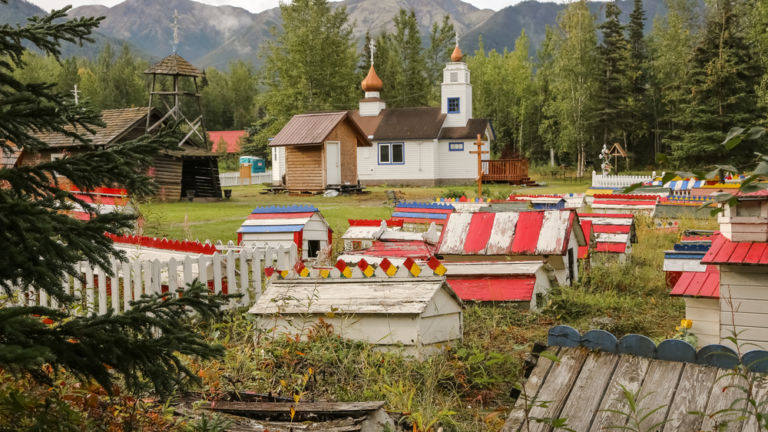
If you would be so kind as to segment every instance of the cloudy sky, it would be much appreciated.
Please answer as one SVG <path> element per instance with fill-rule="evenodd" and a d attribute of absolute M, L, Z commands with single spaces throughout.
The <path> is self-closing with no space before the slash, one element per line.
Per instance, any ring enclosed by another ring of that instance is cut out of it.
<path fill-rule="evenodd" d="M 205 3 L 215 5 L 229 5 L 242 7 L 252 12 L 257 12 L 274 7 L 278 5 L 279 0 L 196 0 Z M 46 10 L 57 8 L 67 5 L 79 6 L 93 4 L 102 4 L 108 6 L 114 6 L 124 0 L 26 0 L 37 5 Z M 509 5 L 517 3 L 522 0 L 464 0 L 480 8 L 486 8 L 498 10 Z"/>

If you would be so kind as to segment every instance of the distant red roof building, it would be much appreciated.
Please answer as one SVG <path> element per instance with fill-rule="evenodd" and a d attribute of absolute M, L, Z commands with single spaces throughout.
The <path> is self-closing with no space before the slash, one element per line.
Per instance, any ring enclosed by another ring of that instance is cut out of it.
<path fill-rule="evenodd" d="M 242 130 L 238 130 L 236 131 L 209 131 L 208 136 L 212 143 L 212 151 L 215 153 L 219 151 L 219 144 L 223 141 L 226 145 L 226 153 L 236 153 L 240 152 L 240 147 L 241 143 L 240 140 L 246 136 L 246 131 Z"/>

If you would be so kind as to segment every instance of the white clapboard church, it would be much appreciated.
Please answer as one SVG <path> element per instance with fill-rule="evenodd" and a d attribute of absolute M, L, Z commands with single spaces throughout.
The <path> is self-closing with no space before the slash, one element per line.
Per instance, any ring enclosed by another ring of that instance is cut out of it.
<path fill-rule="evenodd" d="M 472 118 L 472 86 L 470 82 L 470 72 L 457 44 L 443 72 L 440 107 L 386 108 L 386 102 L 379 97 L 384 84 L 377 75 L 372 62 L 369 72 L 361 84 L 366 96 L 359 102 L 359 109 L 350 113 L 375 145 L 357 150 L 358 174 L 360 182 L 365 185 L 386 184 L 434 185 L 439 184 L 462 184 L 474 182 L 478 175 L 477 155 L 469 152 L 477 149 L 475 143 L 479 134 L 484 142 L 483 150 L 488 151 L 494 133 L 489 120 Z"/>
<path fill-rule="evenodd" d="M 483 151 L 490 151 L 490 140 L 494 138 L 494 132 L 489 119 L 472 119 L 472 86 L 470 82 L 470 73 L 457 42 L 450 60 L 444 68 L 441 89 L 441 105 L 437 107 L 388 108 L 380 93 L 385 84 L 377 75 L 372 61 L 369 72 L 361 84 L 365 96 L 359 103 L 359 109 L 349 111 L 348 115 L 374 145 L 357 148 L 357 178 L 362 185 L 388 184 L 393 185 L 415 185 L 468 184 L 476 181 L 478 174 L 477 154 L 469 153 L 477 149 L 476 142 L 479 134 L 483 142 Z M 297 156 L 289 154 L 284 147 L 272 146 L 273 184 L 280 185 L 284 183 L 286 165 L 291 165 L 290 158 Z"/>

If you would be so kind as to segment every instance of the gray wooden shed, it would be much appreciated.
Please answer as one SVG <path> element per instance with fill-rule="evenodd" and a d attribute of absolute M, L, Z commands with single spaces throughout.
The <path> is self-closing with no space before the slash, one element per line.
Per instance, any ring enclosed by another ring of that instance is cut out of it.
<path fill-rule="evenodd" d="M 408 353 L 419 356 L 433 351 L 437 344 L 449 344 L 462 338 L 463 326 L 462 302 L 441 277 L 435 277 L 381 279 L 326 279 L 306 278 L 271 281 L 264 293 L 248 312 L 257 315 L 257 326 L 263 330 L 274 329 L 277 334 L 300 334 L 321 318 L 332 325 L 335 332 L 345 338 L 386 346 L 402 345 Z"/>

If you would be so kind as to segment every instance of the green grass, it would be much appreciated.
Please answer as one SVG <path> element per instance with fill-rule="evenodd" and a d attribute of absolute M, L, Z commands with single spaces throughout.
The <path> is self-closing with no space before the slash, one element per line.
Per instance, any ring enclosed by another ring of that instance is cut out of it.
<path fill-rule="evenodd" d="M 368 219 L 389 218 L 392 208 L 387 206 L 386 191 L 392 189 L 402 192 L 407 200 L 424 201 L 443 196 L 449 191 L 462 191 L 469 199 L 477 196 L 476 186 L 428 187 L 398 187 L 380 186 L 366 188 L 367 192 L 359 195 L 346 195 L 330 198 L 319 195 L 292 196 L 285 194 L 264 194 L 265 188 L 260 185 L 232 187 L 232 199 L 213 202 L 174 202 L 170 203 L 150 202 L 140 204 L 139 209 L 145 219 L 144 230 L 145 235 L 178 239 L 222 241 L 236 240 L 236 231 L 254 207 L 272 205 L 311 204 L 319 208 L 338 238 L 348 227 L 347 219 Z M 496 184 L 483 186 L 484 196 L 500 200 L 512 193 L 559 193 L 582 192 L 589 186 L 588 182 L 575 182 L 554 180 L 541 187 L 524 187 Z"/>
<path fill-rule="evenodd" d="M 289 397 L 300 392 L 302 400 L 386 400 L 390 410 L 404 413 L 409 422 L 426 424 L 435 419 L 448 431 L 499 430 L 511 406 L 510 391 L 520 380 L 523 360 L 535 341 L 545 342 L 548 329 L 555 324 L 568 324 L 582 331 L 600 327 L 619 336 L 630 333 L 641 333 L 658 340 L 673 336 L 675 327 L 684 316 L 684 302 L 668 295 L 662 268 L 664 250 L 671 247 L 680 234 L 656 230 L 650 219 L 638 218 L 638 242 L 628 263 L 601 262 L 584 269 L 581 280 L 576 286 L 553 289 L 541 312 L 531 312 L 504 305 L 469 305 L 465 308 L 463 341 L 422 362 L 391 352 L 383 352 L 367 344 L 341 340 L 323 325 L 316 325 L 308 342 L 257 332 L 252 316 L 244 313 L 231 314 L 227 322 L 201 328 L 212 342 L 221 343 L 230 348 L 223 360 L 193 365 L 204 377 L 203 391 L 214 397 L 221 392 L 249 390 Z M 265 195 L 261 186 L 234 187 L 232 200 L 209 203 L 148 203 L 141 206 L 148 234 L 205 239 L 234 240 L 237 228 L 254 207 L 264 205 L 311 204 L 320 208 L 338 237 L 347 228 L 347 218 L 387 218 L 392 210 L 386 204 L 385 187 L 368 188 L 369 193 L 331 198 L 316 196 Z M 540 188 L 514 188 L 507 185 L 484 186 L 488 197 L 502 197 L 513 191 L 540 193 L 583 192 L 589 185 L 558 180 Z M 473 198 L 475 188 L 467 186 L 435 188 L 392 188 L 403 192 L 407 200 L 427 200 L 459 188 Z M 717 223 L 712 220 L 681 220 L 681 228 L 714 229 Z M 311 368 L 311 377 L 303 384 Z"/>

